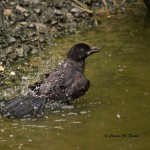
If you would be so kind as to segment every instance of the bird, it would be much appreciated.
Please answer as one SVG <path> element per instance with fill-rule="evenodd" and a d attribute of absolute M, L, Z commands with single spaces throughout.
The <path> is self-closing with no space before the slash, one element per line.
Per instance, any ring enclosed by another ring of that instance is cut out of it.
<path fill-rule="evenodd" d="M 30 87 L 30 92 L 25 96 L 20 96 L 7 101 L 5 105 L 1 108 L 1 112 L 4 117 L 13 118 L 20 118 L 31 117 L 35 118 L 43 115 L 45 108 L 46 103 L 50 101 L 59 102 L 71 102 L 83 95 L 88 91 L 90 85 L 90 81 L 84 76 L 85 64 L 85 59 L 89 56 L 100 51 L 98 48 L 94 47 L 90 47 L 88 44 L 84 43 L 78 43 L 71 47 L 67 55 L 67 56 L 62 63 L 50 71 L 42 81 L 37 83 Z"/>
<path fill-rule="evenodd" d="M 144 2 L 150 14 L 150 0 L 144 0 Z"/>

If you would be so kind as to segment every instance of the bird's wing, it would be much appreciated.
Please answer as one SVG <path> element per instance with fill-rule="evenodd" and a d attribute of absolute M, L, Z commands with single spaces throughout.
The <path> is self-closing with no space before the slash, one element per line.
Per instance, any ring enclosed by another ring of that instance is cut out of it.
<path fill-rule="evenodd" d="M 87 79 L 86 80 L 82 73 L 73 71 L 69 71 L 71 72 L 66 72 L 61 74 L 61 78 L 60 76 L 57 77 L 58 81 L 57 81 L 50 86 L 49 85 L 48 94 L 49 98 L 54 100 L 61 101 L 66 101 L 75 99 L 79 97 L 85 93 L 88 90 L 90 83 Z M 55 77 L 56 79 L 56 76 Z"/>
<path fill-rule="evenodd" d="M 55 78 L 59 78 L 58 73 L 57 71 L 55 74 L 55 70 L 53 70 L 49 73 L 45 74 L 45 80 L 41 81 L 36 82 L 32 85 L 29 85 L 29 88 L 33 91 L 34 91 L 38 90 L 41 85 L 42 85 L 44 81 L 47 80 L 47 77 L 49 81 L 50 78 L 53 78 L 52 76 L 56 77 Z M 54 75 L 57 74 L 56 76 Z M 53 83 L 54 83 L 54 82 L 53 81 Z"/>
<path fill-rule="evenodd" d="M 39 89 L 39 95 L 43 95 L 47 96 L 50 100 L 63 101 L 71 100 L 79 97 L 85 93 L 88 90 L 90 83 L 87 79 L 86 80 L 82 73 L 76 71 L 76 70 L 73 69 L 67 70 L 56 71 L 50 74 L 49 75 L 41 85 Z"/>
<path fill-rule="evenodd" d="M 76 72 L 78 73 L 74 74 L 74 76 L 67 81 L 64 85 L 66 94 L 68 95 L 68 100 L 72 100 L 77 98 L 84 94 L 88 89 L 90 85 L 90 81 L 86 79 L 82 73 Z"/>
<path fill-rule="evenodd" d="M 64 77 L 65 73 L 64 74 L 63 70 L 58 70 L 60 71 L 55 71 L 50 73 L 41 84 L 38 89 L 37 92 L 38 93 L 40 94 L 38 95 L 49 95 L 49 97 L 53 95 L 53 93 L 55 93 L 58 88 L 62 85 L 64 81 Z"/>
<path fill-rule="evenodd" d="M 35 87 L 35 94 L 39 95 L 40 96 L 45 96 L 51 100 L 61 101 L 62 100 L 69 100 L 77 98 L 85 93 L 89 87 L 90 83 L 84 76 L 75 64 L 71 62 L 67 62 L 65 60 L 62 64 L 50 72 L 44 80 L 39 84 L 36 85 L 38 85 L 36 89 Z"/>

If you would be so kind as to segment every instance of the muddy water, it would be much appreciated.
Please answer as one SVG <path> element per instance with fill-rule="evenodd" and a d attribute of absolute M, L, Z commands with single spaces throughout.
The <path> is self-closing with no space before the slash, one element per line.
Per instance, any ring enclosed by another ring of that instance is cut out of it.
<path fill-rule="evenodd" d="M 76 34 L 56 41 L 55 45 L 38 54 L 33 54 L 27 61 L 21 60 L 5 69 L 4 84 L 0 88 L 0 94 L 7 98 L 26 93 L 28 85 L 43 78 L 43 74 L 48 72 L 52 68 L 62 61 L 65 57 L 68 49 L 74 44 L 81 41 L 97 47 L 101 47 L 101 53 L 96 54 L 88 58 L 86 62 L 86 68 L 85 72 L 86 76 L 91 82 L 91 86 L 88 93 L 75 102 L 69 107 L 54 110 L 45 114 L 43 118 L 29 120 L 11 120 L 4 118 L 0 118 L 0 149 L 6 150 L 10 149 L 14 150 L 18 149 L 29 150 L 79 150 L 105 150 L 109 149 L 122 150 L 147 150 L 150 146 L 149 142 L 150 132 L 149 123 L 150 125 L 150 107 L 149 103 L 150 97 L 150 48 L 150 17 L 144 12 L 140 12 L 132 15 L 117 16 L 119 17 L 114 19 L 110 18 L 102 24 L 91 30 Z M 12 71 L 16 72 L 16 76 L 10 77 L 8 73 Z"/>

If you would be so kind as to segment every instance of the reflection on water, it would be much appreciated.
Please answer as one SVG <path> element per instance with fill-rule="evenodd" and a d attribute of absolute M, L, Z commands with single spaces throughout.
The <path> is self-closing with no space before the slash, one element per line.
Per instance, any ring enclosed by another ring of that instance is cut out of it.
<path fill-rule="evenodd" d="M 1 88 L 0 92 L 7 97 L 13 97 L 21 93 L 25 93 L 27 86 L 32 83 L 41 79 L 43 74 L 48 72 L 52 68 L 62 61 L 66 54 L 68 48 L 78 42 L 85 42 L 102 49 L 101 53 L 91 56 L 87 61 L 85 74 L 91 81 L 91 86 L 87 94 L 72 104 L 72 106 L 65 107 L 61 109 L 57 109 L 45 114 L 44 118 L 32 119 L 10 120 L 6 118 L 0 118 L 0 149 L 6 150 L 10 149 L 14 150 L 19 149 L 24 149 L 39 150 L 37 149 L 54 150 L 64 149 L 71 150 L 81 149 L 96 150 L 102 149 L 131 150 L 138 150 L 145 149 L 150 146 L 148 140 L 150 135 L 149 124 L 150 123 L 149 119 L 150 107 L 149 102 L 150 96 L 150 88 L 149 86 L 150 80 L 149 76 L 150 72 L 150 53 L 149 49 L 150 33 L 150 18 L 144 13 L 138 13 L 131 16 L 126 16 L 122 19 L 120 15 L 114 22 L 112 18 L 91 31 L 88 31 L 67 37 L 63 39 L 57 40 L 56 45 L 52 48 L 48 48 L 47 50 L 35 55 L 31 56 L 26 63 L 20 61 L 9 68 L 17 73 L 17 77 L 7 79 L 5 85 Z"/>

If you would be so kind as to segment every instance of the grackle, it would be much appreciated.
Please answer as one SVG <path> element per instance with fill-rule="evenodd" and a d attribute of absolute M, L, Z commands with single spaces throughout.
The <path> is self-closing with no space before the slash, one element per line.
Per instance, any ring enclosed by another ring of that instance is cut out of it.
<path fill-rule="evenodd" d="M 144 0 L 145 5 L 146 5 L 149 12 L 150 12 L 150 0 Z"/>
<path fill-rule="evenodd" d="M 32 87 L 30 92 L 25 96 L 20 96 L 8 101 L 5 106 L 1 109 L 1 112 L 4 116 L 12 118 L 29 117 L 37 117 L 42 115 L 44 111 L 45 105 L 48 101 L 59 101 L 63 102 L 72 101 L 77 98 L 81 96 L 88 90 L 90 85 L 90 81 L 89 80 L 85 78 L 84 73 L 85 63 L 85 59 L 90 55 L 94 53 L 99 52 L 98 48 L 93 47 L 92 49 L 89 45 L 83 43 L 79 43 L 75 45 L 68 51 L 67 57 L 63 62 L 63 63 L 55 68 L 47 75 L 43 81 L 38 83 L 33 86 Z"/>

